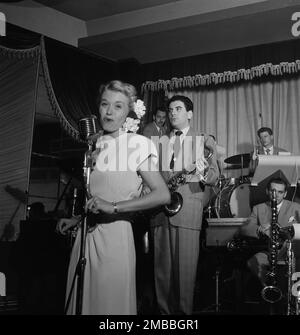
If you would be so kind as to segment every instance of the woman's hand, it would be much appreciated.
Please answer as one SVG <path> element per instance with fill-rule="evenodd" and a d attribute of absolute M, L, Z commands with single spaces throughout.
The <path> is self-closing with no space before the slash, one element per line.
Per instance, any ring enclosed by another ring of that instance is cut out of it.
<path fill-rule="evenodd" d="M 90 211 L 95 214 L 97 214 L 101 211 L 108 214 L 113 214 L 114 210 L 114 208 L 111 202 L 106 201 L 101 198 L 97 196 L 94 196 L 86 202 L 85 209 Z"/>
<path fill-rule="evenodd" d="M 66 234 L 68 230 L 77 225 L 77 224 L 80 220 L 81 217 L 79 216 L 75 216 L 77 217 L 67 218 L 63 218 L 59 219 L 57 224 L 56 227 L 56 231 L 64 235 Z"/>

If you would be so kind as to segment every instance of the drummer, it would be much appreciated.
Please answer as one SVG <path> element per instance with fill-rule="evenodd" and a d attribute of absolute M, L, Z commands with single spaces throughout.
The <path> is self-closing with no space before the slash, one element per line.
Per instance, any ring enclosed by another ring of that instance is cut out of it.
<path fill-rule="evenodd" d="M 258 155 L 278 155 L 282 152 L 286 152 L 288 151 L 284 149 L 276 146 L 274 146 L 274 142 L 273 133 L 272 129 L 268 127 L 262 127 L 257 131 L 257 135 L 259 139 L 260 145 L 255 147 L 253 151 L 251 153 L 251 159 L 249 167 L 249 170 L 252 174 L 256 168 Z"/>
<path fill-rule="evenodd" d="M 273 131 L 270 127 L 262 127 L 257 131 L 257 135 L 259 139 L 260 145 L 255 147 L 250 155 L 251 159 L 249 165 L 249 176 L 253 176 L 257 166 L 258 162 L 258 155 L 280 155 L 282 152 L 286 154 L 291 154 L 286 150 L 276 146 L 274 146 L 274 142 Z M 262 182 L 257 186 L 251 188 L 251 193 L 250 197 L 251 207 L 267 200 L 267 196 L 265 192 L 266 184 L 269 180 L 267 179 Z"/>

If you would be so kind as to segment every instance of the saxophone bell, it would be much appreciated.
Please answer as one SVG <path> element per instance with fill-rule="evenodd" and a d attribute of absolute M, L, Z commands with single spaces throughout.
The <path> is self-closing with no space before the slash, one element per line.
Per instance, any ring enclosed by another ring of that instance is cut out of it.
<path fill-rule="evenodd" d="M 281 300 L 282 296 L 282 292 L 278 287 L 273 285 L 268 285 L 270 286 L 265 286 L 262 290 L 261 295 L 263 299 L 267 302 L 272 303 L 272 304 L 277 302 Z"/>
<path fill-rule="evenodd" d="M 181 210 L 183 203 L 183 199 L 182 195 L 178 192 L 171 192 L 171 202 L 169 205 L 165 205 L 165 212 L 166 212 L 168 216 L 172 216 L 176 214 Z"/>

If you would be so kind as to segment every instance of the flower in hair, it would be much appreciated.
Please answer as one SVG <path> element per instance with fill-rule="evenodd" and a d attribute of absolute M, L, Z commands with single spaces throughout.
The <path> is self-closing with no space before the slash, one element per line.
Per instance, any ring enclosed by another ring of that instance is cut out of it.
<path fill-rule="evenodd" d="M 144 115 L 146 112 L 146 108 L 143 101 L 139 99 L 135 102 L 134 103 L 134 113 L 136 114 L 137 118 L 138 119 L 135 119 L 131 117 L 127 117 L 123 125 L 122 126 L 122 130 L 126 132 L 130 132 L 128 131 L 135 133 L 137 132 L 139 128 L 140 120 Z"/>
<path fill-rule="evenodd" d="M 143 101 L 139 99 L 138 98 L 136 102 L 134 102 L 134 111 L 138 118 L 139 119 L 141 119 L 144 115 L 146 112 L 146 108 Z"/>
<path fill-rule="evenodd" d="M 130 131 L 131 132 L 136 133 L 138 131 L 139 127 L 140 120 L 138 119 L 134 119 L 130 117 L 127 117 L 125 121 L 122 126 L 122 130 L 126 132 Z"/>

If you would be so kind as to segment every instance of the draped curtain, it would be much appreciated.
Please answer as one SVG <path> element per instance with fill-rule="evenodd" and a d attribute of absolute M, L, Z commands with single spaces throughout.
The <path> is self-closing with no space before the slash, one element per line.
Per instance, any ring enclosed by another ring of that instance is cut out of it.
<path fill-rule="evenodd" d="M 0 240 L 4 241 L 13 240 L 17 237 L 19 220 L 24 219 L 27 204 L 26 195 L 26 190 L 28 189 L 33 126 L 36 103 L 36 95 L 39 65 L 39 47 L 33 48 L 26 51 L 12 51 L 0 46 L 0 113 L 1 117 L 0 130 L 0 236 Z"/>
<path fill-rule="evenodd" d="M 168 98 L 175 94 L 181 94 L 189 96 L 194 103 L 194 113 L 192 124 L 195 129 L 211 134 L 215 135 L 219 143 L 227 148 L 227 153 L 231 155 L 252 150 L 258 139 L 256 133 L 257 129 L 263 126 L 270 126 L 274 131 L 274 139 L 275 145 L 285 148 L 289 151 L 300 155 L 300 149 L 298 137 L 299 125 L 300 117 L 299 113 L 300 95 L 300 76 L 293 78 L 282 78 L 281 80 L 245 83 L 238 85 L 230 85 L 217 88 L 219 89 L 206 88 L 190 90 L 173 91 L 168 93 Z"/>
<path fill-rule="evenodd" d="M 120 73 L 119 65 L 112 61 L 100 57 L 79 49 L 16 26 L 8 23 L 6 37 L 2 37 L 0 43 L 3 46 L 12 50 L 31 50 L 32 46 L 40 46 L 40 53 L 41 67 L 50 103 L 53 110 L 60 122 L 67 135 L 69 135 L 79 141 L 78 124 L 79 119 L 93 114 L 97 114 L 97 108 L 96 99 L 98 91 L 100 85 L 110 80 L 118 78 Z"/>
<path fill-rule="evenodd" d="M 251 152 L 254 146 L 258 144 L 258 139 L 256 133 L 257 129 L 263 126 L 267 126 L 272 128 L 274 132 L 274 144 L 291 152 L 296 155 L 300 155 L 299 131 L 300 117 L 299 113 L 300 103 L 300 76 L 283 78 L 272 81 L 257 81 L 231 85 L 224 85 L 214 89 L 209 87 L 198 89 L 193 89 L 167 92 L 168 99 L 175 94 L 182 94 L 187 96 L 194 102 L 194 109 L 193 118 L 191 124 L 195 129 L 215 136 L 219 146 L 223 147 L 222 153 L 225 158 L 233 155 Z M 240 171 L 228 171 L 227 176 L 234 176 Z"/>
<path fill-rule="evenodd" d="M 117 78 L 118 70 L 116 63 L 87 53 L 45 37 L 42 40 L 42 61 L 45 81 L 48 94 L 53 110 L 58 117 L 63 127 L 69 135 L 78 140 L 79 135 L 78 130 L 78 119 L 94 114 L 97 115 L 98 111 L 96 100 L 100 84 L 107 82 L 109 80 Z"/>
<path fill-rule="evenodd" d="M 8 241 L 17 239 L 20 219 L 25 219 L 29 185 L 32 142 L 34 126 L 34 119 L 37 108 L 38 80 L 44 80 L 51 107 L 61 124 L 68 139 L 79 140 L 78 119 L 97 113 L 96 97 L 99 86 L 106 81 L 117 78 L 118 72 L 117 64 L 64 44 L 12 25 L 7 24 L 7 36 L 2 38 L 0 42 L 0 113 L 1 117 L 0 132 L 0 240 Z M 42 154 L 48 154 L 46 145 Z"/>
<path fill-rule="evenodd" d="M 299 132 L 300 78 L 300 43 L 296 40 L 221 52 L 208 55 L 203 55 L 149 64 L 144 67 L 144 73 L 148 79 L 143 83 L 142 88 L 147 107 L 151 115 L 157 106 L 162 104 L 175 94 L 181 94 L 189 96 L 194 104 L 194 113 L 192 121 L 192 125 L 195 129 L 215 136 L 220 147 L 224 158 L 238 154 L 251 152 L 258 143 L 256 132 L 262 126 L 272 127 L 274 134 L 274 143 L 296 155 L 300 154 Z M 229 176 L 237 176 L 241 171 L 226 171 Z"/>

